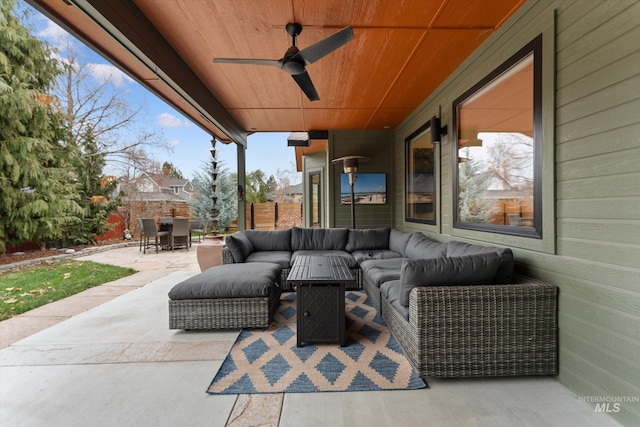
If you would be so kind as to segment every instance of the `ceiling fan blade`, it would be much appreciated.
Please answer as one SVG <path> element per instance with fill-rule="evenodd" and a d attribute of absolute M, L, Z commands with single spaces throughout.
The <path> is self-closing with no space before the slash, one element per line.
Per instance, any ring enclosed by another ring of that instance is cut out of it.
<path fill-rule="evenodd" d="M 305 70 L 304 72 L 296 75 L 292 75 L 293 78 L 300 87 L 305 94 L 309 99 L 311 101 L 315 101 L 320 99 L 318 94 L 313 84 L 307 71 Z"/>
<path fill-rule="evenodd" d="M 327 55 L 350 41 L 355 37 L 351 26 L 348 26 L 334 34 L 300 51 L 298 55 L 302 57 L 308 65 Z"/>
<path fill-rule="evenodd" d="M 275 66 L 281 69 L 283 64 L 282 60 L 261 59 L 241 58 L 214 58 L 212 62 L 219 63 L 244 64 L 258 65 L 262 65 Z"/>

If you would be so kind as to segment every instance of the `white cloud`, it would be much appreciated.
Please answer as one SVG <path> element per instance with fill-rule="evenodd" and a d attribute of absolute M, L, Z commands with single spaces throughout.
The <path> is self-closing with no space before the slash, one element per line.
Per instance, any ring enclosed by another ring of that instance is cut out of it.
<path fill-rule="evenodd" d="M 178 140 L 171 140 L 169 143 L 170 145 L 175 146 L 179 145 L 182 143 Z"/>
<path fill-rule="evenodd" d="M 66 42 L 70 39 L 70 35 L 65 30 L 49 19 L 45 17 L 46 21 L 46 27 L 38 33 L 38 36 L 52 40 L 57 43 Z"/>
<path fill-rule="evenodd" d="M 119 69 L 112 65 L 106 64 L 100 64 L 90 63 L 86 65 L 91 75 L 95 78 L 103 83 L 111 83 L 118 87 L 122 87 L 126 83 L 134 81 L 132 79 Z"/>
<path fill-rule="evenodd" d="M 187 120 L 183 120 L 169 113 L 163 113 L 158 115 L 157 120 L 158 118 L 158 123 L 162 126 L 168 127 L 172 128 L 185 127 L 189 126 L 190 124 Z"/>

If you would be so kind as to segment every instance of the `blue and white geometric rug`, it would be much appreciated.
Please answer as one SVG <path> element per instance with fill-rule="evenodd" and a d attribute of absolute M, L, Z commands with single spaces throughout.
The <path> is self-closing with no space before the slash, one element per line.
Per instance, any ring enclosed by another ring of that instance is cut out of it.
<path fill-rule="evenodd" d="M 275 322 L 267 329 L 243 329 L 208 389 L 207 393 L 218 394 L 295 393 L 342 391 L 402 390 L 426 388 L 425 382 L 418 377 L 403 354 L 399 345 L 373 307 L 368 303 L 366 294 L 360 291 L 346 292 L 346 307 L 347 346 L 341 347 L 336 343 L 306 344 L 298 349 L 296 345 L 296 314 L 295 293 L 283 294 L 280 304 L 275 316 Z"/>

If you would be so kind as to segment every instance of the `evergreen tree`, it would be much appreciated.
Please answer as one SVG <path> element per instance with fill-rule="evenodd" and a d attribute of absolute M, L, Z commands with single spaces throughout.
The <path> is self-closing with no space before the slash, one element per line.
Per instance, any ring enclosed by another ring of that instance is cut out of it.
<path fill-rule="evenodd" d="M 82 221 L 78 224 L 67 228 L 64 241 L 75 244 L 93 242 L 95 235 L 102 235 L 112 227 L 107 222 L 109 215 L 117 209 L 120 200 L 116 197 L 112 197 L 117 185 L 115 177 L 103 175 L 103 169 L 106 163 L 104 154 L 99 151 L 91 126 L 87 126 L 79 142 L 81 145 L 79 157 L 76 163 L 77 179 L 77 187 L 80 199 L 79 204 L 83 207 Z"/>
<path fill-rule="evenodd" d="M 470 156 L 467 149 L 464 157 L 465 161 L 461 163 L 459 167 L 458 186 L 458 220 L 462 222 L 475 223 L 487 223 L 490 215 L 491 203 L 480 196 L 487 188 L 487 174 L 481 170 L 477 160 Z"/>
<path fill-rule="evenodd" d="M 170 162 L 166 161 L 165 161 L 162 166 L 162 174 L 171 177 L 171 178 L 184 179 L 184 177 L 181 171 Z"/>
<path fill-rule="evenodd" d="M 191 207 L 199 217 L 218 220 L 218 230 L 227 230 L 229 226 L 237 217 L 237 198 L 236 194 L 237 190 L 236 181 L 229 172 L 225 165 L 224 161 L 218 161 L 217 178 L 215 183 L 212 178 L 213 166 L 210 161 L 204 161 L 201 172 L 195 172 L 195 176 L 192 182 L 198 193 L 197 199 L 191 202 Z M 217 197 L 216 209 L 218 214 L 214 217 L 212 215 L 213 203 L 212 197 Z M 214 192 L 212 186 L 216 185 L 216 191 Z"/>
<path fill-rule="evenodd" d="M 265 173 L 259 169 L 246 174 L 246 199 L 247 203 L 263 203 L 268 201 L 268 195 L 273 191 L 270 185 L 275 187 L 275 179 L 271 176 L 269 180 L 265 181 Z"/>
<path fill-rule="evenodd" d="M 0 251 L 5 252 L 7 243 L 14 244 L 26 241 L 39 240 L 43 246 L 45 240 L 60 238 L 65 226 L 78 222 L 77 215 L 83 211 L 75 201 L 76 195 L 68 160 L 75 156 L 75 147 L 63 143 L 68 134 L 62 115 L 58 112 L 55 99 L 49 95 L 56 78 L 61 71 L 56 60 L 51 57 L 49 47 L 30 35 L 14 15 L 14 0 L 0 0 L 0 112 L 0 210 Z"/>

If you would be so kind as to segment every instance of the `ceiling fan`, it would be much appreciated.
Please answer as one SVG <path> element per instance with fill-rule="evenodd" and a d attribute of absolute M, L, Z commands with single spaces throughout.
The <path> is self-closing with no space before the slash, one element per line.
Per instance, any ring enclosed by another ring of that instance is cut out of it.
<path fill-rule="evenodd" d="M 213 62 L 222 63 L 265 65 L 274 66 L 282 69 L 291 75 L 311 102 L 320 99 L 316 90 L 305 68 L 307 64 L 311 64 L 339 48 L 354 38 L 353 29 L 348 26 L 334 34 L 300 51 L 296 45 L 296 37 L 302 32 L 302 26 L 298 23 L 288 23 L 286 26 L 287 33 L 292 36 L 292 46 L 288 48 L 283 58 L 277 60 L 265 59 L 235 58 L 214 58 Z"/>

